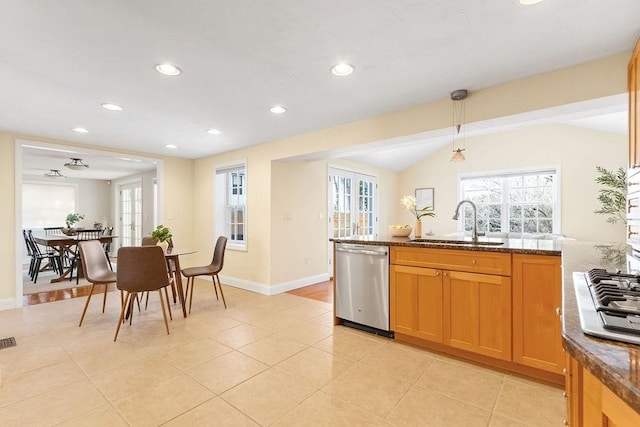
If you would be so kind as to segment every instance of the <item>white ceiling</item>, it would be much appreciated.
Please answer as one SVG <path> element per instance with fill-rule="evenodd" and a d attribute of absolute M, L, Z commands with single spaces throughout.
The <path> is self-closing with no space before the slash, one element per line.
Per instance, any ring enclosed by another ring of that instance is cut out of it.
<path fill-rule="evenodd" d="M 630 50 L 639 34 L 640 1 L 636 0 L 549 0 L 525 8 L 515 0 L 472 0 L 442 1 L 429 0 L 217 1 L 171 0 L 60 0 L 56 1 L 0 0 L 3 21 L 0 30 L 0 130 L 160 155 L 197 158 L 278 139 L 448 97 L 451 90 L 465 88 L 471 91 Z M 339 61 L 346 61 L 357 67 L 350 77 L 337 78 L 328 69 Z M 170 61 L 184 70 L 180 77 L 158 75 L 153 66 Z M 121 112 L 106 111 L 99 106 L 106 101 L 124 106 Z M 278 116 L 268 112 L 273 104 L 285 105 L 289 112 Z M 415 160 L 408 147 L 393 149 L 394 156 L 404 153 Z M 88 128 L 89 134 L 76 134 L 69 129 L 78 126 Z M 216 136 L 206 134 L 208 128 L 218 128 L 223 134 Z M 165 144 L 177 144 L 178 150 L 165 149 Z"/>

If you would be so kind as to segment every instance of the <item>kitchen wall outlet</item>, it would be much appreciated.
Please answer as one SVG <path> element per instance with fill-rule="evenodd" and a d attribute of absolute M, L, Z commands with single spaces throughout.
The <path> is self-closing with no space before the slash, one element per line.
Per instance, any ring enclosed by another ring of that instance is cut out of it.
<path fill-rule="evenodd" d="M 304 264 L 308 264 L 309 262 L 309 257 L 310 256 L 306 255 L 304 257 Z"/>
<path fill-rule="evenodd" d="M 292 220 L 292 216 L 291 212 L 284 212 L 283 211 L 282 216 L 283 221 L 290 221 Z"/>

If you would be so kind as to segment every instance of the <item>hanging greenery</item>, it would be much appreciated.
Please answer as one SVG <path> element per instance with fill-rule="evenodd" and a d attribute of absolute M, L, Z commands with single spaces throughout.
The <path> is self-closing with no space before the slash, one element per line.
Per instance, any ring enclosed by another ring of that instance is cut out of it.
<path fill-rule="evenodd" d="M 596 165 L 596 169 L 599 174 L 595 181 L 604 187 L 599 190 L 598 199 L 602 207 L 593 213 L 608 215 L 607 222 L 613 224 L 620 222 L 626 223 L 626 200 L 627 192 L 626 171 L 621 167 L 616 171 L 611 171 Z"/>

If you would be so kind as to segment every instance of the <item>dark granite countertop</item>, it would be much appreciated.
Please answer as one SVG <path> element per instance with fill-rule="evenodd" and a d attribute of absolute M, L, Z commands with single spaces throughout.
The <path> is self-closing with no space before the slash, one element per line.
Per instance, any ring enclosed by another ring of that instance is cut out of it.
<path fill-rule="evenodd" d="M 394 237 L 386 235 L 378 235 L 374 236 L 359 236 L 347 238 L 332 238 L 330 240 L 336 243 L 346 243 L 375 245 L 415 247 L 449 249 L 493 252 L 514 253 L 546 255 L 560 255 L 562 243 L 557 240 L 527 239 L 511 239 L 489 238 L 481 237 L 478 244 L 473 244 L 470 239 L 460 239 L 445 237 L 430 236 L 422 239 L 418 242 L 414 241 L 412 237 Z"/>
<path fill-rule="evenodd" d="M 573 272 L 583 272 L 593 268 L 604 268 L 611 271 L 619 270 L 626 272 L 631 257 L 629 247 L 624 244 L 599 244 L 583 242 L 564 242 L 562 247 L 563 265 L 563 344 L 566 351 L 637 412 L 640 412 L 640 346 L 602 339 L 583 334 L 581 329 L 573 281 Z"/>

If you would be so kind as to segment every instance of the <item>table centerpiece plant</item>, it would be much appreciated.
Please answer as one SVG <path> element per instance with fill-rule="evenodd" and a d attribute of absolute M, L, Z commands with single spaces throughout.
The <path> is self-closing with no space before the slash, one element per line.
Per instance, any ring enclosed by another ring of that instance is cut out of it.
<path fill-rule="evenodd" d="M 156 229 L 152 231 L 151 236 L 160 246 L 162 246 L 165 252 L 172 238 L 172 234 L 169 228 L 161 224 L 156 227 Z"/>
<path fill-rule="evenodd" d="M 77 223 L 81 220 L 84 219 L 84 215 L 77 213 L 69 213 L 66 218 L 65 221 L 66 226 L 67 227 L 62 230 L 64 234 L 71 235 L 75 234 L 75 230 L 73 226 L 73 225 Z"/>

